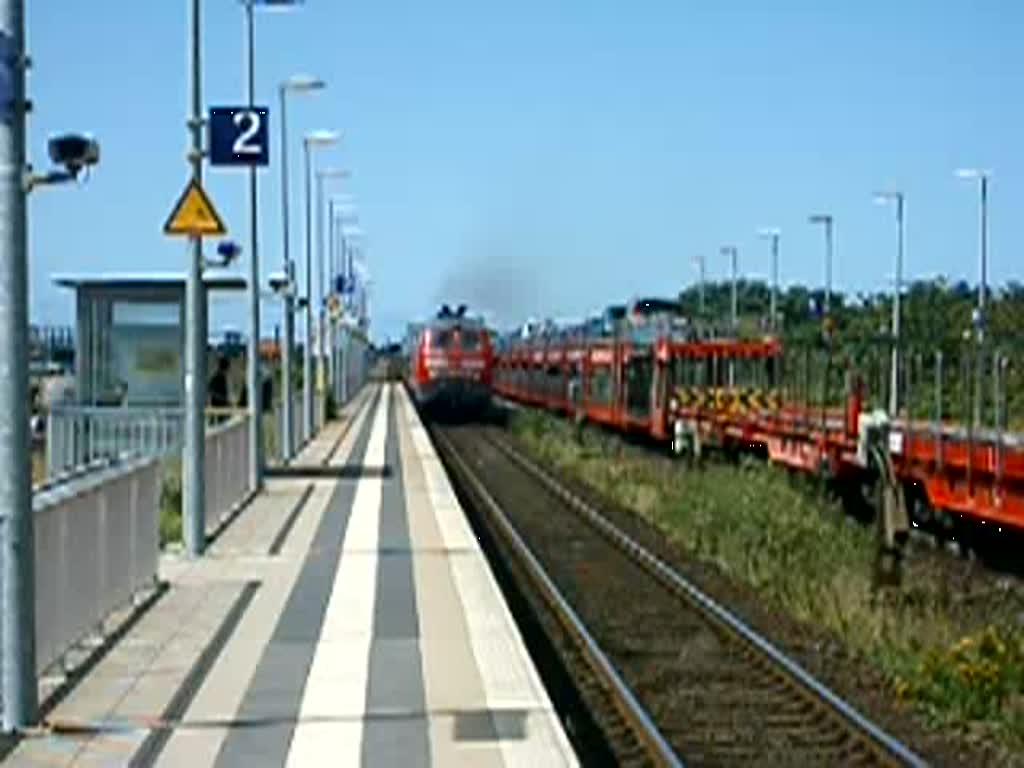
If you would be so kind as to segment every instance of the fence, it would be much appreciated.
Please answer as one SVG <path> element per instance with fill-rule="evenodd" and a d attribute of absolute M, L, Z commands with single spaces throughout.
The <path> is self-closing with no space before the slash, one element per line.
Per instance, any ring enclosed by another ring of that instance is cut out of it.
<path fill-rule="evenodd" d="M 249 416 L 235 416 L 226 423 L 208 430 L 206 437 L 205 464 L 205 486 L 204 490 L 208 527 L 214 527 L 246 497 L 249 491 L 249 472 L 250 460 L 248 444 Z"/>
<path fill-rule="evenodd" d="M 46 468 L 48 480 L 100 460 L 125 456 L 161 456 L 182 450 L 184 412 L 182 408 L 104 407 L 69 405 L 56 405 L 48 413 L 46 439 Z M 336 402 L 340 405 L 353 397 L 366 379 L 365 345 L 354 341 L 351 348 L 358 352 L 345 356 L 337 382 Z M 303 405 L 302 388 L 292 396 L 292 435 L 295 451 L 300 450 L 312 437 L 307 434 Z M 268 456 L 281 460 L 283 453 L 283 425 L 284 409 L 276 402 L 273 411 L 272 423 L 275 434 L 269 441 Z M 314 430 L 320 430 L 326 421 L 326 400 L 316 396 L 314 406 Z M 208 414 L 208 419 L 218 417 L 214 414 Z"/>
<path fill-rule="evenodd" d="M 298 450 L 306 443 L 305 432 L 305 421 L 303 415 L 303 397 L 301 391 L 293 395 L 291 414 L 293 448 Z M 275 432 L 272 449 L 267 452 L 268 461 L 271 456 L 279 461 L 283 461 L 284 453 L 283 437 L 284 433 L 284 410 L 282 402 L 277 402 L 274 407 L 273 418 L 273 425 Z"/>
<path fill-rule="evenodd" d="M 60 660 L 67 650 L 94 631 L 111 611 L 131 600 L 133 595 L 156 580 L 158 557 L 158 510 L 161 477 L 158 459 L 148 458 L 98 471 L 34 495 L 37 667 L 40 672 Z"/>
<path fill-rule="evenodd" d="M 181 448 L 183 423 L 183 411 L 179 408 L 105 407 L 74 406 L 56 406 L 50 411 L 47 421 L 47 475 L 52 477 L 70 469 L 90 463 L 98 459 L 125 455 L 160 456 Z"/>

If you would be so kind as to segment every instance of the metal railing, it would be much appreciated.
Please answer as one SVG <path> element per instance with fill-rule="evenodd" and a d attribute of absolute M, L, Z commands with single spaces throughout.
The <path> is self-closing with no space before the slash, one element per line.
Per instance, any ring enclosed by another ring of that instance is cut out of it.
<path fill-rule="evenodd" d="M 179 408 L 101 407 L 68 405 L 53 407 L 47 417 L 46 462 L 48 478 L 66 471 L 105 458 L 125 455 L 158 456 L 180 449 L 182 438 L 183 410 Z"/>
<path fill-rule="evenodd" d="M 66 474 L 97 463 L 128 456 L 163 456 L 180 451 L 182 447 L 184 411 L 179 408 L 101 407 L 62 405 L 52 409 L 47 419 L 46 456 L 47 483 Z M 226 420 L 237 418 L 245 414 L 243 410 L 231 408 L 207 408 L 206 412 L 207 432 L 219 430 Z"/>
<path fill-rule="evenodd" d="M 248 442 L 249 415 L 238 415 L 221 425 L 208 430 L 206 437 L 205 464 L 205 502 L 209 525 L 216 526 L 240 503 L 245 499 L 249 491 L 249 464 L 250 460 Z"/>
<path fill-rule="evenodd" d="M 173 407 L 110 407 L 63 404 L 54 406 L 47 415 L 46 434 L 46 481 L 95 462 L 126 456 L 163 456 L 182 450 L 184 409 Z M 366 380 L 366 365 L 362 355 L 348 355 L 341 372 L 345 380 L 343 387 L 339 378 L 338 387 L 347 397 L 335 397 L 339 406 L 354 396 Z M 301 450 L 310 440 L 303 417 L 302 396 L 300 391 L 293 397 L 292 418 L 292 433 L 295 451 Z M 279 460 L 283 457 L 283 409 L 278 402 L 273 408 L 274 450 L 268 453 Z M 217 430 L 225 417 L 239 415 L 239 409 L 207 409 L 207 428 Z M 326 421 L 326 397 L 321 397 L 314 408 L 315 430 L 321 429 Z M 353 348 L 360 349 L 362 344 L 352 343 Z"/>
<path fill-rule="evenodd" d="M 161 477 L 158 459 L 151 457 L 111 466 L 34 494 L 36 584 L 35 589 L 37 671 L 41 672 L 61 660 L 73 646 L 95 632 L 110 612 L 128 603 L 137 592 L 155 583 L 159 555 L 158 514 Z"/>
<path fill-rule="evenodd" d="M 297 452 L 306 444 L 305 423 L 303 418 L 302 397 L 301 392 L 293 396 L 291 414 L 292 427 L 293 447 Z M 276 430 L 277 449 L 276 454 L 277 461 L 282 461 L 285 454 L 282 439 L 284 432 L 284 410 L 281 402 L 277 402 L 274 409 L 274 423 Z"/>

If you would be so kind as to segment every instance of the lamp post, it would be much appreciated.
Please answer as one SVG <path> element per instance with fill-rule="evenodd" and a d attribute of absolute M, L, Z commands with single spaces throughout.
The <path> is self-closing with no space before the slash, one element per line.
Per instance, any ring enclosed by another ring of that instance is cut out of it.
<path fill-rule="evenodd" d="M 357 370 L 354 359 L 353 329 L 356 327 L 354 299 L 355 272 L 353 263 L 355 248 L 351 240 L 361 237 L 364 232 L 357 226 L 343 226 L 341 231 L 342 235 L 343 268 L 345 278 L 347 293 L 354 301 L 343 303 L 343 312 L 345 319 L 345 349 L 343 355 L 343 366 L 345 373 L 342 379 L 342 401 L 348 401 L 350 394 L 352 380 Z"/>
<path fill-rule="evenodd" d="M 358 222 L 358 217 L 353 214 L 354 208 L 350 197 L 332 198 L 330 202 L 330 245 L 331 263 L 330 274 L 332 283 L 343 273 L 345 260 L 345 240 L 343 230 L 344 223 Z M 344 402 L 344 382 L 346 367 L 347 336 L 343 329 L 338 329 L 338 318 L 331 318 L 331 326 L 333 334 L 332 358 L 331 363 L 333 371 L 332 380 L 335 399 L 339 404 Z M 338 300 L 341 301 L 343 292 L 339 291 Z"/>
<path fill-rule="evenodd" d="M 340 137 L 336 132 L 320 130 L 307 133 L 304 138 L 306 218 L 306 273 L 305 338 L 303 362 L 303 410 L 306 438 L 311 438 L 314 432 L 313 391 L 312 381 L 313 301 L 312 276 L 313 272 L 312 253 L 313 249 L 312 216 L 312 180 L 313 176 L 312 161 L 312 152 L 313 148 L 330 146 L 338 141 Z"/>
<path fill-rule="evenodd" d="M 696 255 L 692 260 L 698 269 L 699 289 L 699 312 L 702 319 L 705 314 L 705 261 L 703 255 Z"/>
<path fill-rule="evenodd" d="M 316 173 L 317 195 L 317 208 L 318 288 L 319 306 L 318 325 L 317 376 L 321 397 L 325 395 L 328 383 L 333 375 L 333 366 L 327 365 L 326 357 L 330 348 L 327 336 L 327 300 L 330 293 L 326 278 L 324 227 L 325 214 L 324 209 L 324 182 L 328 179 L 343 179 L 351 176 L 347 170 L 336 168 L 318 169 Z"/>
<path fill-rule="evenodd" d="M 3 730 L 10 732 L 38 722 L 38 694 L 36 669 L 34 532 L 28 426 L 29 354 L 27 205 L 25 185 L 26 171 L 26 116 L 29 104 L 25 92 L 25 0 L 3 0 L 0 4 L 0 34 L 5 42 L 7 117 L 0 122 L 0 205 L 2 209 L 0 236 L 0 327 L 4 340 L 4 350 L 0 355 L 0 402 L 5 417 L 0 432 L 0 514 L 4 519 L 3 553 L 2 662 Z"/>
<path fill-rule="evenodd" d="M 259 260 L 258 237 L 258 193 L 257 170 L 255 166 L 249 167 L 250 227 L 251 260 L 249 274 L 249 300 L 250 330 L 247 365 L 247 382 L 250 423 L 249 443 L 250 457 L 250 486 L 253 491 L 259 491 L 263 485 L 263 461 L 262 412 L 263 408 L 259 350 L 260 326 Z M 280 0 L 273 4 L 251 0 L 241 0 L 245 10 L 247 60 L 246 72 L 248 105 L 255 107 L 255 34 L 254 9 L 258 4 L 272 10 L 289 10 L 297 4 L 292 0 Z"/>
<path fill-rule="evenodd" d="M 901 302 L 902 280 L 905 241 L 904 222 L 905 199 L 902 192 L 882 192 L 875 195 L 876 204 L 885 205 L 895 202 L 898 231 L 898 238 L 895 268 L 894 293 L 891 327 L 892 344 L 889 407 L 890 416 L 895 418 L 900 405 L 899 390 L 899 372 L 901 337 Z"/>
<path fill-rule="evenodd" d="M 758 233 L 759 237 L 770 240 L 772 244 L 771 249 L 771 271 L 772 277 L 770 305 L 770 326 L 773 332 L 777 330 L 777 299 L 779 279 L 779 249 L 781 233 L 780 229 L 772 227 L 773 228 L 762 228 Z"/>
<path fill-rule="evenodd" d="M 833 242 L 833 228 L 834 220 L 831 214 L 817 214 L 809 216 L 809 223 L 814 224 L 824 224 L 826 246 L 825 259 L 825 280 L 824 313 L 827 317 L 830 313 L 830 308 L 832 288 Z"/>
<path fill-rule="evenodd" d="M 737 286 L 738 258 L 738 251 L 736 247 L 732 246 L 724 246 L 720 248 L 721 255 L 730 257 L 731 289 L 731 327 L 734 334 L 738 331 L 738 290 Z"/>
<path fill-rule="evenodd" d="M 988 183 L 991 176 L 991 171 L 975 169 L 960 169 L 956 171 L 956 177 L 967 180 L 978 180 L 980 189 L 980 236 L 979 265 L 980 279 L 978 293 L 977 305 L 979 312 L 979 323 L 978 328 L 979 338 L 982 338 L 987 289 L 987 217 Z"/>
<path fill-rule="evenodd" d="M 978 180 L 980 191 L 980 211 L 979 282 L 977 304 L 974 320 L 976 329 L 976 337 L 978 346 L 974 400 L 974 423 L 980 426 L 981 418 L 984 381 L 983 368 L 986 316 L 987 286 L 987 262 L 988 228 L 987 223 L 988 193 L 988 182 L 991 176 L 991 171 L 978 169 L 958 169 L 955 175 L 964 180 Z"/>
<path fill-rule="evenodd" d="M 308 92 L 322 89 L 326 86 L 322 80 L 308 75 L 296 75 L 281 83 L 279 89 L 281 113 L 282 198 L 283 264 L 286 279 L 294 289 L 295 279 L 294 264 L 290 258 L 288 153 L 286 109 L 288 92 Z M 283 319 L 282 372 L 282 459 L 289 461 L 294 451 L 293 419 L 292 410 L 293 401 L 291 372 L 294 337 L 294 290 L 285 291 Z"/>

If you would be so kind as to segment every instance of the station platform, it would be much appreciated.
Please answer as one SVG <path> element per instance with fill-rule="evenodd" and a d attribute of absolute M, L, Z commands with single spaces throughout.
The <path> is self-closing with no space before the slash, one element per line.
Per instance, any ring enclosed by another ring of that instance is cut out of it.
<path fill-rule="evenodd" d="M 199 768 L 206 766 L 568 766 L 578 762 L 490 570 L 416 412 L 402 386 L 381 384 L 366 387 L 337 422 L 330 423 L 290 466 L 276 470 L 261 493 L 227 527 L 199 561 L 165 554 L 160 568 L 169 588 L 48 715 L 48 729 L 22 740 L 4 762 L 11 765 L 66 766 L 154 765 Z"/>

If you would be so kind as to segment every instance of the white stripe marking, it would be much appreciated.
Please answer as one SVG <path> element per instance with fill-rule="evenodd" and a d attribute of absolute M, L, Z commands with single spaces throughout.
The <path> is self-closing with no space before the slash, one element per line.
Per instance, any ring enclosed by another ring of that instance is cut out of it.
<path fill-rule="evenodd" d="M 377 573 L 379 519 L 382 495 L 382 478 L 376 476 L 359 479 L 342 548 L 342 553 L 299 711 L 299 722 L 294 733 L 287 760 L 288 767 L 360 765 L 362 739 Z M 364 464 L 370 466 L 384 465 L 389 406 L 389 387 L 383 390 L 380 404 L 375 415 Z M 339 718 L 345 721 L 315 722 L 316 718 Z"/>

